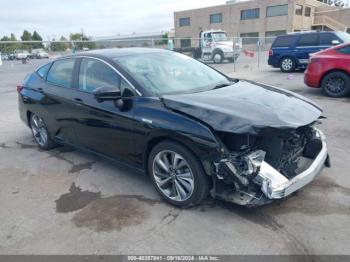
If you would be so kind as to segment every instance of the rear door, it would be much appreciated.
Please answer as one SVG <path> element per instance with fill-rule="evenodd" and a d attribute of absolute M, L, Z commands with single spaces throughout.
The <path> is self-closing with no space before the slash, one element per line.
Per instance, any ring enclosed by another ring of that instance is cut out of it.
<path fill-rule="evenodd" d="M 76 108 L 72 96 L 73 73 L 75 65 L 75 58 L 64 58 L 66 59 L 61 59 L 54 62 L 47 74 L 46 81 L 46 87 L 42 91 L 45 95 L 46 99 L 42 101 L 45 109 L 51 117 L 50 122 L 51 133 L 53 133 L 55 137 L 67 143 L 74 143 L 76 137 L 74 130 L 74 121 L 73 116 Z"/>
<path fill-rule="evenodd" d="M 321 49 L 319 45 L 319 33 L 310 33 L 306 34 L 301 34 L 298 41 L 297 40 L 296 48 L 297 62 L 299 66 L 302 65 L 307 65 L 309 59 L 309 55 L 316 52 L 320 51 Z"/>

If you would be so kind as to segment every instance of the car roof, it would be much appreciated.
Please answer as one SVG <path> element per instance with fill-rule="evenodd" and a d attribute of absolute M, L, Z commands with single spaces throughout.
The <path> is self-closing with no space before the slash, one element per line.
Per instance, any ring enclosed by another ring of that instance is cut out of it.
<path fill-rule="evenodd" d="M 170 52 L 170 51 L 162 49 L 150 48 L 138 48 L 134 47 L 136 48 L 119 48 L 103 49 L 95 50 L 80 52 L 76 53 L 75 56 L 89 56 L 102 57 L 110 59 L 113 59 L 126 56 L 135 55 L 146 54 L 153 53 Z"/>

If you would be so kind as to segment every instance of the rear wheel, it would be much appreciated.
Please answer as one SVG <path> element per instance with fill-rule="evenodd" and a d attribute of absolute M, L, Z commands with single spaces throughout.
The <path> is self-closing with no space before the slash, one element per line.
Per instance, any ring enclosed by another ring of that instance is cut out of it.
<path fill-rule="evenodd" d="M 295 70 L 296 66 L 294 59 L 293 59 L 290 57 L 287 57 L 283 58 L 280 62 L 280 68 L 282 72 L 287 72 L 285 73 L 293 72 Z"/>
<path fill-rule="evenodd" d="M 159 144 L 154 147 L 149 156 L 148 163 L 148 171 L 156 190 L 161 194 L 162 198 L 171 204 L 180 207 L 187 207 L 197 205 L 203 201 L 208 196 L 209 190 L 209 178 L 205 173 L 199 160 L 188 150 L 179 144 L 169 141 L 159 143 Z"/>
<path fill-rule="evenodd" d="M 39 147 L 40 148 L 46 150 L 48 150 L 56 146 L 55 142 L 50 138 L 49 133 L 43 119 L 35 114 L 31 114 L 30 117 L 30 125 L 35 141 Z"/>
<path fill-rule="evenodd" d="M 325 94 L 331 97 L 342 97 L 348 95 L 350 92 L 350 80 L 349 76 L 345 73 L 338 71 L 334 72 L 332 72 L 328 74 L 324 77 L 322 81 L 321 86 Z"/>

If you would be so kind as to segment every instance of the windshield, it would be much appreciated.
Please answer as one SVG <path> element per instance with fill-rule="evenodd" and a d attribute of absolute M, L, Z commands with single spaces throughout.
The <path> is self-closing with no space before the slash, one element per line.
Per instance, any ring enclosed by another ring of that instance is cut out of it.
<path fill-rule="evenodd" d="M 345 42 L 343 43 L 349 43 L 350 41 L 350 34 L 349 34 L 345 32 L 339 32 L 337 33 L 340 38 Z"/>
<path fill-rule="evenodd" d="M 192 93 L 206 91 L 217 87 L 218 85 L 229 84 L 230 82 L 227 78 L 209 67 L 187 56 L 173 52 L 162 52 L 158 53 L 151 53 L 147 54 L 126 56 L 117 58 L 115 61 L 126 71 L 142 86 L 157 95 L 171 94 Z"/>
<path fill-rule="evenodd" d="M 227 37 L 226 33 L 222 32 L 216 32 L 212 33 L 212 36 L 215 41 L 227 41 Z"/>

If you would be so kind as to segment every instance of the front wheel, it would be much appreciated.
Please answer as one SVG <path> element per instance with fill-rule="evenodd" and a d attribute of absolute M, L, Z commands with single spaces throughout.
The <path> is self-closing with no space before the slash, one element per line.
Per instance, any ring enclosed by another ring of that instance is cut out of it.
<path fill-rule="evenodd" d="M 321 85 L 322 89 L 326 95 L 330 96 L 331 97 L 342 97 L 348 95 L 350 92 L 350 80 L 349 76 L 345 73 L 339 71 L 337 72 L 333 72 L 326 75 L 323 79 Z"/>
<path fill-rule="evenodd" d="M 280 67 L 281 71 L 286 73 L 293 72 L 295 70 L 296 66 L 295 62 L 292 58 L 288 57 L 283 58 L 280 62 Z"/>
<path fill-rule="evenodd" d="M 46 150 L 48 150 L 52 148 L 56 145 L 54 141 L 50 138 L 49 133 L 43 119 L 35 114 L 31 114 L 30 117 L 30 127 L 32 131 L 35 141 L 39 147 L 40 148 Z"/>
<path fill-rule="evenodd" d="M 214 63 L 219 64 L 223 62 L 224 58 L 223 54 L 219 52 L 215 52 L 217 53 L 214 53 L 213 58 Z"/>
<path fill-rule="evenodd" d="M 148 172 L 156 189 L 165 201 L 177 207 L 187 207 L 200 204 L 208 195 L 209 191 L 209 178 L 205 173 L 199 160 L 187 149 L 181 145 L 170 141 L 166 141 L 160 143 L 154 147 L 149 156 L 148 163 Z"/>

